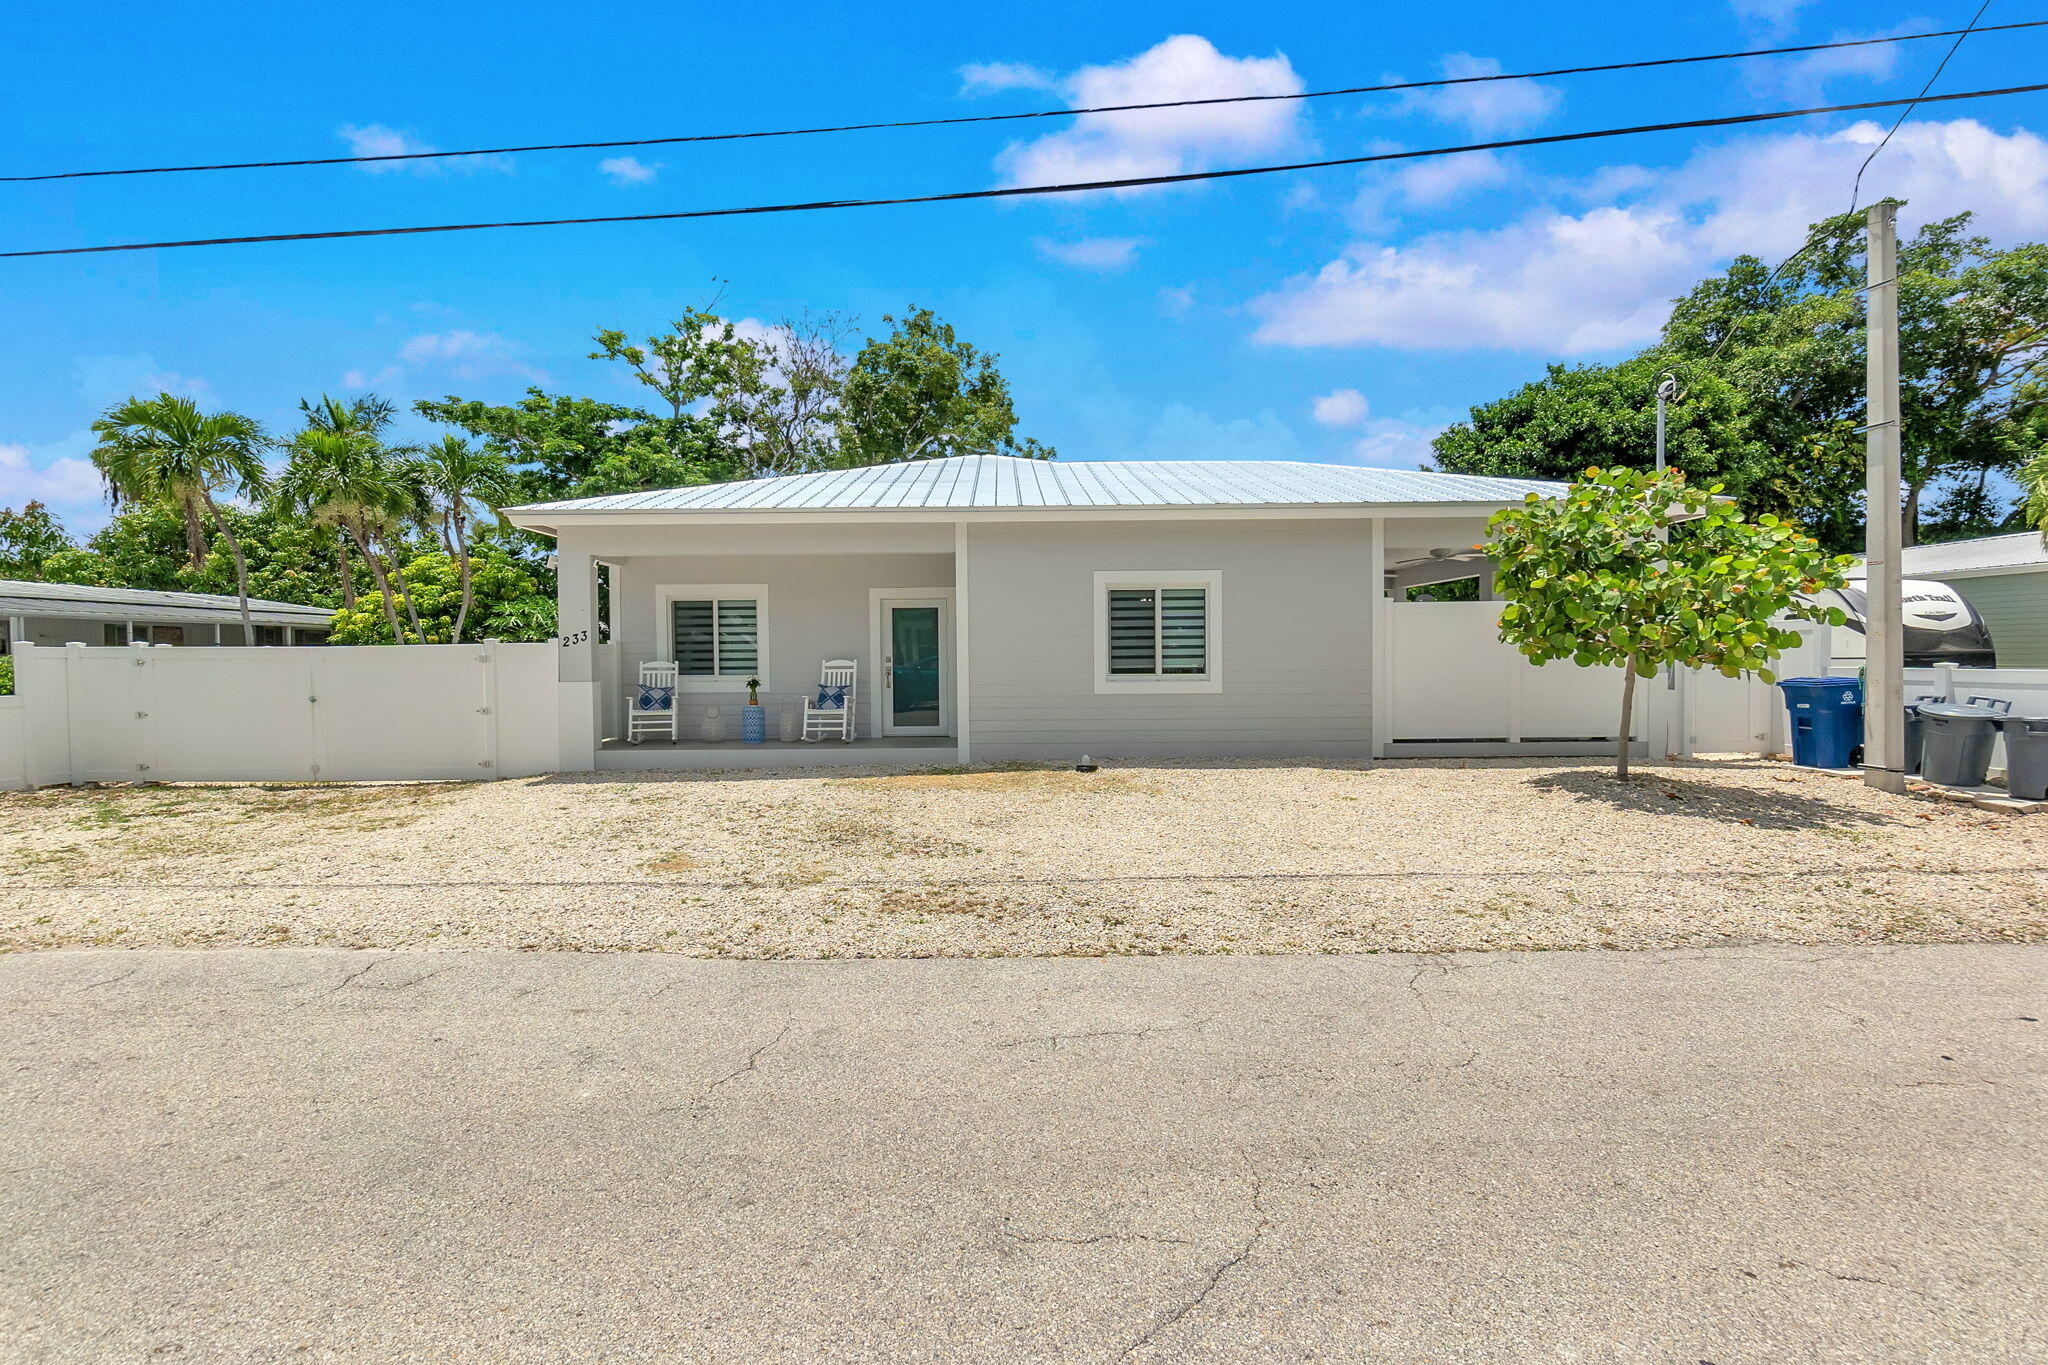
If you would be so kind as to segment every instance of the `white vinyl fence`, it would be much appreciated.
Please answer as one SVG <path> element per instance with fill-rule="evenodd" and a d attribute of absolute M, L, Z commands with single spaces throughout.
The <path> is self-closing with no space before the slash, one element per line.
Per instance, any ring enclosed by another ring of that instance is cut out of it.
<path fill-rule="evenodd" d="M 1497 637 L 1501 602 L 1388 602 L 1385 649 L 1391 675 L 1381 690 L 1379 728 L 1387 738 L 1386 756 L 1435 752 L 1566 754 L 1610 750 L 1618 739 L 1623 672 L 1612 668 L 1580 668 L 1565 660 L 1538 667 Z M 1648 680 L 1639 680 L 1631 737 L 1639 742 L 1658 731 L 1657 693 Z"/>
<path fill-rule="evenodd" d="M 558 648 L 551 644 L 483 643 L 470 645 L 213 649 L 152 646 L 43 648 L 16 646 L 16 694 L 0 712 L 0 785 L 29 786 L 91 781 L 471 779 L 529 775 L 559 768 Z"/>
<path fill-rule="evenodd" d="M 2011 702 L 2011 713 L 2026 716 L 2048 716 L 2048 670 L 1963 668 L 1953 665 L 1941 665 L 1905 670 L 1905 699 L 1910 703 L 1925 697 L 1937 697 L 1945 701 L 1965 703 L 1980 699 Z M 1991 763 L 1992 772 L 2002 772 L 2006 765 L 2004 738 L 2002 732 L 1995 745 Z M 1829 671 L 1840 676 L 1857 676 L 1859 661 L 1850 660 L 1834 664 Z"/>

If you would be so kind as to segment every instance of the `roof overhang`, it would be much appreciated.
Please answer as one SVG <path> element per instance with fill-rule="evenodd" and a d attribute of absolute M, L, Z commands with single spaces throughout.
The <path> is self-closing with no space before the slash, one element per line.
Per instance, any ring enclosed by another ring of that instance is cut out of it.
<path fill-rule="evenodd" d="M 970 508 L 841 508 L 741 510 L 639 509 L 571 510 L 535 506 L 502 508 L 502 516 L 519 528 L 540 533 L 628 526 L 742 526 L 931 524 L 995 522 L 1208 521 L 1252 520 L 1488 517 L 1504 507 L 1521 505 L 1518 499 L 1493 502 L 1436 502 L 1222 505 L 1213 504 L 1091 508 L 980 507 Z"/>

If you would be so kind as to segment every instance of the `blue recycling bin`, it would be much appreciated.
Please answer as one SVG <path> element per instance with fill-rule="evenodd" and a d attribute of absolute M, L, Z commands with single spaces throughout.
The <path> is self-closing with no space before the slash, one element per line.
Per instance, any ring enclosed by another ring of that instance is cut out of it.
<path fill-rule="evenodd" d="M 1779 684 L 1785 696 L 1789 714 L 1794 762 L 1800 766 L 1836 769 L 1850 766 L 1853 753 L 1863 742 L 1863 686 L 1857 679 L 1825 677 L 1783 679 Z"/>

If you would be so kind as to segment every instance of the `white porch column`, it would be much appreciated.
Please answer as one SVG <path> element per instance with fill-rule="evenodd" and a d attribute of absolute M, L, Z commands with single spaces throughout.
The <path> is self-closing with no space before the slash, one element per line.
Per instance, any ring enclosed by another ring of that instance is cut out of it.
<path fill-rule="evenodd" d="M 971 622 L 968 578 L 967 523 L 955 522 L 954 551 L 954 671 L 955 685 L 954 724 L 959 763 L 971 763 Z"/>
<path fill-rule="evenodd" d="M 1375 517 L 1369 521 L 1369 556 L 1371 563 L 1367 588 L 1369 668 L 1369 717 L 1371 752 L 1375 758 L 1385 758 L 1392 735 L 1392 690 L 1393 670 L 1390 607 L 1386 587 L 1386 551 L 1385 518 Z"/>
<path fill-rule="evenodd" d="M 594 767 L 598 738 L 598 684 L 596 671 L 597 597 L 596 563 L 592 555 L 562 546 L 557 552 L 560 746 L 559 763 L 562 771 L 585 771 Z"/>

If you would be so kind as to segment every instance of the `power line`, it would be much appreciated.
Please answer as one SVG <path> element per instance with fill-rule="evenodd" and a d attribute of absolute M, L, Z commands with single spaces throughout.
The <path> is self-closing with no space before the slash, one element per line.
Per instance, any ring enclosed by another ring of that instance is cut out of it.
<path fill-rule="evenodd" d="M 1869 153 L 1859 167 L 1852 185 L 1852 198 L 1848 212 L 1853 213 L 1860 198 L 1860 187 L 1864 174 L 1877 156 L 1885 150 L 1892 138 L 1910 115 L 1918 100 L 1907 104 L 1876 147 Z M 1976 28 L 1977 23 L 1988 9 L 1990 0 L 1983 0 L 1969 24 L 1955 36 L 1955 41 L 1926 81 L 1920 93 L 1920 98 L 1926 97 L 1964 41 Z"/>
<path fill-rule="evenodd" d="M 2011 87 L 1652 124 L 1293 163 L 1082 182 L 972 190 L 912 196 L 828 200 L 638 214 L 446 224 L 205 238 L 0 252 L 0 258 L 23 258 L 176 248 L 428 234 L 482 230 L 678 220 L 1010 198 L 1157 186 L 1574 142 L 1647 133 L 1745 125 L 1826 114 L 2048 91 L 2048 82 Z"/>
<path fill-rule="evenodd" d="M 1461 76 L 1280 94 L 1241 95 L 914 120 L 883 121 L 827 126 L 644 138 L 346 156 L 75 171 L 0 176 L 0 184 L 102 177 L 396 162 L 517 153 L 670 145 L 978 124 L 1240 103 L 1294 101 L 1594 73 L 1634 70 L 1881 45 L 2048 26 L 2048 19 L 1973 29 L 1937 31 L 1792 46 L 1507 73 Z"/>
<path fill-rule="evenodd" d="M 1898 116 L 1879 143 L 1862 161 L 1852 183 L 1851 203 L 1844 216 L 1855 214 L 1860 199 L 1860 186 L 1865 173 L 1876 158 L 1886 147 L 1918 104 L 1945 97 L 1930 97 L 1930 92 L 1966 38 L 1974 32 L 1995 31 L 1975 27 L 1988 9 L 1990 0 L 1983 0 L 1966 28 L 1954 32 L 1955 41 L 1928 78 L 1918 96 L 1906 101 Z M 1757 291 L 1759 298 L 1768 300 L 1768 291 L 1781 275 L 1825 239 L 1825 231 L 1814 231 L 1802 245 L 1778 263 L 1769 273 Z M 1714 348 L 1701 364 L 1710 367 L 1718 360 L 1736 334 L 1736 326 L 1730 325 Z"/>

